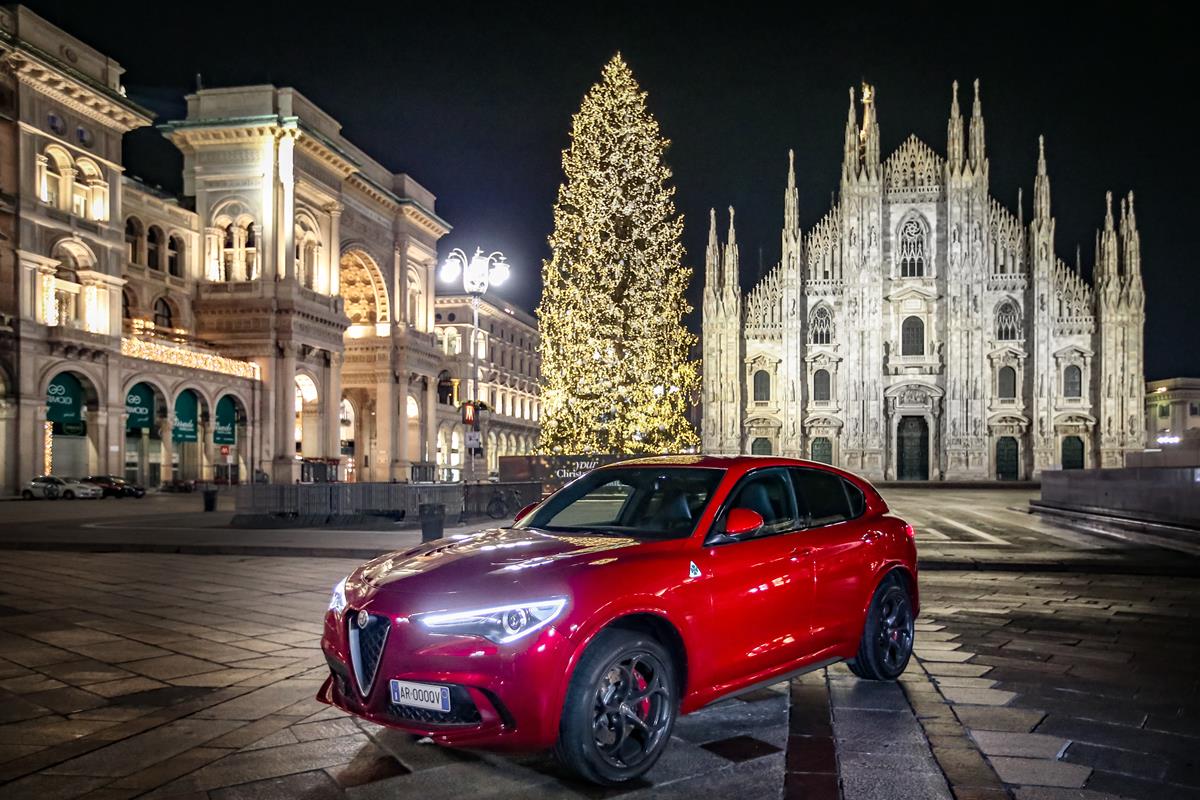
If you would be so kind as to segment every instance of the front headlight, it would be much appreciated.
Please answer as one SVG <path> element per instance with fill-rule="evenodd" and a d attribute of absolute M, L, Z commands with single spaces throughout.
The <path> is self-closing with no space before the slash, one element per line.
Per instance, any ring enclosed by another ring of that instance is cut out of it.
<path fill-rule="evenodd" d="M 523 637 L 546 626 L 561 614 L 566 605 L 566 598 L 560 597 L 542 600 L 456 612 L 426 614 L 417 616 L 417 621 L 432 632 L 480 636 L 497 643 L 508 643 Z"/>
<path fill-rule="evenodd" d="M 340 615 L 346 606 L 345 588 L 346 580 L 344 577 L 333 589 L 332 595 L 328 609 Z"/>

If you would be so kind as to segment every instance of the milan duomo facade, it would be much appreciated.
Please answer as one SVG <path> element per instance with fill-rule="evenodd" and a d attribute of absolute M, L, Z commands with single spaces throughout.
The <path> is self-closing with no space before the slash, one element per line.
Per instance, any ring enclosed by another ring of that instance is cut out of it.
<path fill-rule="evenodd" d="M 1028 222 L 990 196 L 982 112 L 977 81 L 972 114 L 965 130 L 954 85 L 945 158 L 913 136 L 882 161 L 873 88 L 863 86 L 861 124 L 853 90 L 846 127 L 839 201 L 811 231 L 801 232 L 794 169 L 788 168 L 781 261 L 744 296 L 740 288 L 732 208 L 727 242 L 720 244 L 712 215 L 703 304 L 703 439 L 706 452 L 780 454 L 830 462 L 874 479 L 986 480 L 1035 478 L 1043 469 L 1123 466 L 1126 451 L 1142 449 L 1144 295 L 1132 192 L 1121 201 L 1115 219 L 1111 193 L 1097 239 L 1093 285 L 1055 255 L 1055 229 L 1044 149 L 1040 141 L 1032 217 Z"/>

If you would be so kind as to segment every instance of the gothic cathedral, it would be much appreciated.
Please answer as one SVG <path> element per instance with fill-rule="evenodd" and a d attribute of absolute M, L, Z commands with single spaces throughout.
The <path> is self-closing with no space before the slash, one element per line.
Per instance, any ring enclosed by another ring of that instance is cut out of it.
<path fill-rule="evenodd" d="M 727 242 L 718 242 L 715 212 L 710 222 L 703 307 L 703 447 L 710 454 L 781 454 L 831 463 L 877 480 L 1035 479 L 1043 469 L 1123 466 L 1125 452 L 1143 448 L 1143 347 L 1144 297 L 1133 193 L 1121 200 L 1115 221 L 1111 193 L 1097 239 L 1093 286 L 1082 279 L 1078 254 L 1073 268 L 1056 256 L 1044 146 L 1040 139 L 1032 219 L 1027 222 L 991 197 L 978 80 L 966 137 L 954 84 L 945 159 L 912 135 L 884 161 L 881 157 L 873 86 L 863 85 L 861 125 L 851 89 L 839 200 L 807 235 L 799 227 L 794 167 L 789 163 L 780 262 L 744 296 L 740 287 L 732 208 Z"/>

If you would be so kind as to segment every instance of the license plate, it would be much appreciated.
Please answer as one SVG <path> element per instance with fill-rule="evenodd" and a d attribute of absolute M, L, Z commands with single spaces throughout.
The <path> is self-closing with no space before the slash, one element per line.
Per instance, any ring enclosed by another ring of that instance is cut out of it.
<path fill-rule="evenodd" d="M 390 691 L 392 703 L 402 705 L 436 711 L 447 712 L 451 710 L 449 687 L 438 685 L 396 680 L 392 679 L 390 683 Z"/>

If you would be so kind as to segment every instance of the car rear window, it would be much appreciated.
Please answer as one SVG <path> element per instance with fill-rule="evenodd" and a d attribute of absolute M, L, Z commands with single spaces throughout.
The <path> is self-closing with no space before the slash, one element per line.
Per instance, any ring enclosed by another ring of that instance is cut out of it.
<path fill-rule="evenodd" d="M 860 490 L 836 474 L 819 469 L 795 468 L 791 474 L 797 497 L 797 505 L 802 516 L 807 518 L 808 525 L 813 527 L 837 523 L 860 516 L 865 510 L 865 498 Z"/>

